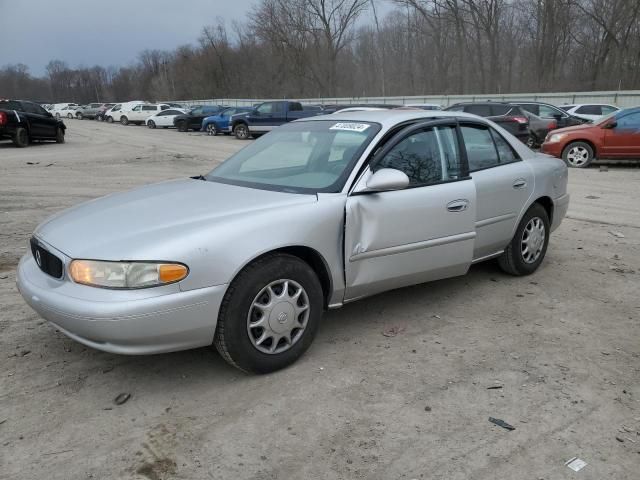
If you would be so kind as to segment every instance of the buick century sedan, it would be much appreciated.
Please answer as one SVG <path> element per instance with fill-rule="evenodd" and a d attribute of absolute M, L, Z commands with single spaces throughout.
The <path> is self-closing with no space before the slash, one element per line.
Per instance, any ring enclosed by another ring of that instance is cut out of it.
<path fill-rule="evenodd" d="M 247 372 L 268 373 L 291 364 L 308 349 L 319 327 L 323 311 L 390 289 L 466 274 L 472 264 L 495 258 L 508 275 L 529 275 L 542 263 L 552 231 L 558 227 L 568 208 L 567 169 L 562 160 L 535 153 L 491 121 L 465 113 L 398 110 L 350 113 L 312 117 L 279 127 L 226 160 L 207 175 L 150 185 L 84 203 L 48 219 L 37 228 L 18 267 L 17 286 L 28 304 L 57 329 L 81 343 L 97 349 L 120 354 L 150 354 L 213 345 L 229 363 Z"/>

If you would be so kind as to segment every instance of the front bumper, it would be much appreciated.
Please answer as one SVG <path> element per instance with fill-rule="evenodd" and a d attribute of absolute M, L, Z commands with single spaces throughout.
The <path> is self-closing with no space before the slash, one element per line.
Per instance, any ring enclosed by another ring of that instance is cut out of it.
<path fill-rule="evenodd" d="M 544 142 L 541 147 L 541 152 L 553 156 L 557 158 L 562 158 L 563 143 L 557 142 L 550 143 Z"/>
<path fill-rule="evenodd" d="M 69 337 L 87 346 L 111 353 L 135 355 L 162 353 L 210 345 L 213 341 L 218 313 L 227 285 L 221 285 L 186 291 L 177 289 L 169 291 L 157 286 L 158 295 L 154 295 L 153 289 L 133 290 L 109 290 L 75 284 L 68 279 L 57 280 L 40 271 L 31 254 L 26 254 L 18 265 L 16 281 L 18 289 L 28 304 L 40 315 Z"/>

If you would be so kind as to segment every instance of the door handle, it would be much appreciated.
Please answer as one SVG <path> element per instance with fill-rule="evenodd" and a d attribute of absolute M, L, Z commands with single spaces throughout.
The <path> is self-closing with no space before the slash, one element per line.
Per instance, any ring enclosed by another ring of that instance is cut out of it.
<path fill-rule="evenodd" d="M 453 212 L 461 212 L 466 210 L 468 206 L 469 202 L 468 200 L 464 199 L 460 199 L 449 202 L 446 207 L 448 211 Z"/>
<path fill-rule="evenodd" d="M 527 183 L 525 179 L 519 178 L 520 179 L 516 179 L 513 184 L 513 188 L 518 189 L 520 189 L 526 187 Z"/>

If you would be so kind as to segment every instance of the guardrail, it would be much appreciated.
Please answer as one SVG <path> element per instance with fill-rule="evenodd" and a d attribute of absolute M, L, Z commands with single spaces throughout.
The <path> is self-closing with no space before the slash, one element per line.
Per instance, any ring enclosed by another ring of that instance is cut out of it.
<path fill-rule="evenodd" d="M 597 103 L 612 104 L 621 107 L 640 106 L 640 90 L 622 91 L 573 92 L 553 93 L 525 93 L 503 94 L 451 95 L 394 96 L 384 97 L 338 97 L 302 98 L 294 99 L 306 104 L 388 104 L 436 103 L 446 107 L 459 102 L 480 101 L 492 100 L 497 101 L 538 101 L 558 105 L 580 103 Z M 266 101 L 285 100 L 287 98 L 267 99 L 215 98 L 209 99 L 173 100 L 169 102 L 184 103 L 191 105 L 202 105 L 209 104 L 213 105 L 248 106 Z"/>

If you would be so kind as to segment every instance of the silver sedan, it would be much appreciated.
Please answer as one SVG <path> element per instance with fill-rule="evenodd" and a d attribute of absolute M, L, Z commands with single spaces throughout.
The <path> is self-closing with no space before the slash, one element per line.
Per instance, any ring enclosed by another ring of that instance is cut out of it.
<path fill-rule="evenodd" d="M 18 266 L 17 285 L 28 304 L 67 336 L 96 349 L 123 354 L 149 354 L 213 345 L 228 362 L 244 371 L 264 373 L 290 365 L 311 345 L 324 311 L 386 290 L 465 274 L 472 264 L 495 258 L 507 274 L 531 275 L 543 261 L 551 232 L 560 224 L 568 208 L 567 169 L 561 160 L 533 152 L 491 121 L 463 113 L 397 110 L 347 113 L 305 119 L 280 127 L 244 148 L 205 176 L 150 185 L 85 203 L 47 219 L 33 234 L 29 251 Z"/>

